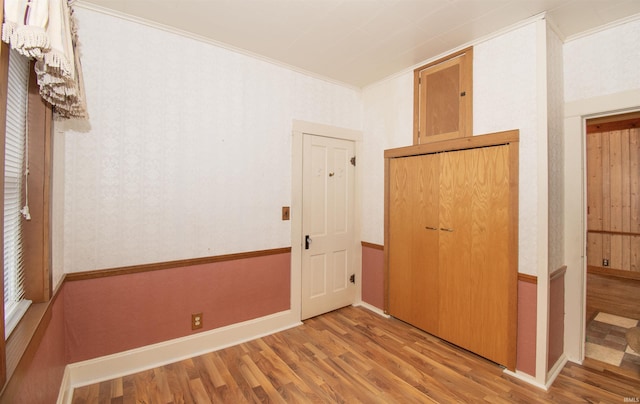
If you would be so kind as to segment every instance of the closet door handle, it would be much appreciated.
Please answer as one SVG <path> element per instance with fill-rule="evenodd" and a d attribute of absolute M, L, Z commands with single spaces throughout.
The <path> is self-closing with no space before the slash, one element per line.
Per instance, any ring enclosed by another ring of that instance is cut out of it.
<path fill-rule="evenodd" d="M 430 230 L 438 230 L 437 227 L 435 227 L 425 226 L 425 229 Z"/>
<path fill-rule="evenodd" d="M 448 232 L 453 232 L 454 230 L 450 228 L 440 228 L 440 230 Z"/>

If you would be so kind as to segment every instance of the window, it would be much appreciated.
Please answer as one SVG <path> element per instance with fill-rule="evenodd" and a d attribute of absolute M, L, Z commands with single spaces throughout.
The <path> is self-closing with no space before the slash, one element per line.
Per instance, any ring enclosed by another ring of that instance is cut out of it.
<path fill-rule="evenodd" d="M 31 221 L 22 220 L 23 261 L 24 267 L 23 277 L 24 297 L 33 302 L 12 333 L 4 331 L 4 323 L 0 321 L 1 334 L 9 335 L 8 339 L 0 338 L 0 385 L 7 387 L 6 383 L 11 379 L 29 346 L 37 346 L 40 335 L 36 334 L 36 328 L 48 321 L 43 317 L 52 296 L 51 267 L 51 206 L 50 193 L 51 187 L 52 141 L 51 135 L 52 109 L 40 96 L 35 72 L 31 61 L 28 65 L 28 94 L 20 85 L 22 96 L 26 98 L 26 115 L 19 122 L 25 121 L 28 128 L 28 140 L 25 145 L 28 150 L 29 168 L 29 183 L 28 190 Z M 0 160 L 5 157 L 5 149 L 10 147 L 7 132 L 11 124 L 10 108 L 20 106 L 25 107 L 25 103 L 12 101 L 13 94 L 9 94 L 9 73 L 10 57 L 15 61 L 29 62 L 21 57 L 12 58 L 8 45 L 0 43 L 0 126 Z M 4 176 L 0 176 L 0 193 L 4 194 Z M 4 236 L 5 223 L 2 219 L 0 235 Z M 4 207 L 5 197 L 1 197 L 0 204 Z"/>
<path fill-rule="evenodd" d="M 8 337 L 30 304 L 24 297 L 23 220 L 23 207 L 25 207 L 25 192 L 26 142 L 27 124 L 26 126 L 29 74 L 29 60 L 12 50 L 9 57 L 9 69 L 7 89 L 7 106 L 6 115 L 4 185 L 4 297 L 5 319 L 5 339 Z M 29 213 L 25 210 L 25 216 Z"/>

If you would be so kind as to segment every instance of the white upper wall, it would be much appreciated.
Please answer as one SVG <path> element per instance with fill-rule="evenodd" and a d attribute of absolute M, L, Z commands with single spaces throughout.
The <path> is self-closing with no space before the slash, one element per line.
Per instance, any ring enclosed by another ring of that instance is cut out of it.
<path fill-rule="evenodd" d="M 383 81 L 366 88 L 363 93 L 364 112 L 363 137 L 360 160 L 364 168 L 362 172 L 362 212 L 363 216 L 362 225 L 362 240 L 373 243 L 384 244 L 384 150 L 391 148 L 409 145 L 413 142 L 413 72 L 409 71 L 392 79 Z"/>
<path fill-rule="evenodd" d="M 619 93 L 640 88 L 640 15 L 636 18 L 602 31 L 567 42 L 564 46 L 564 83 L 565 103 Z"/>
<path fill-rule="evenodd" d="M 520 130 L 519 177 L 519 272 L 536 275 L 537 271 L 539 234 L 539 182 L 538 119 L 537 56 L 538 23 L 535 21 L 527 25 L 474 46 L 473 85 L 474 102 L 473 107 L 473 133 L 477 135 L 515 129 Z"/>
<path fill-rule="evenodd" d="M 565 145 L 564 128 L 563 58 L 563 42 L 553 30 L 547 27 L 547 116 L 548 138 L 548 157 L 549 173 L 548 177 L 549 199 L 549 271 L 553 271 L 566 264 L 564 256 L 564 149 Z"/>
<path fill-rule="evenodd" d="M 281 221 L 281 207 L 291 205 L 291 151 L 292 121 L 296 119 L 359 130 L 362 126 L 362 99 L 358 90 L 315 78 L 241 54 L 150 27 L 79 8 L 77 12 L 81 36 L 81 50 L 91 127 L 87 132 L 68 123 L 56 123 L 56 139 L 64 139 L 64 243 L 55 243 L 63 256 L 53 260 L 67 272 L 73 272 L 290 246 L 290 221 Z"/>

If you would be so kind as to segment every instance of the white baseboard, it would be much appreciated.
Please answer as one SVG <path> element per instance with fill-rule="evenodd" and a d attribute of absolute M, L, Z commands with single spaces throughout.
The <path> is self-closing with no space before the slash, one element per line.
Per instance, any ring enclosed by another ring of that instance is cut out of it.
<path fill-rule="evenodd" d="M 568 361 L 568 359 L 563 352 L 560 358 L 559 358 L 551 369 L 547 374 L 547 378 L 546 385 L 547 389 L 551 386 Z"/>
<path fill-rule="evenodd" d="M 359 301 L 361 302 L 354 303 L 353 306 L 358 307 L 362 307 L 367 309 L 381 316 L 386 318 L 390 318 L 390 316 L 384 313 L 384 311 L 374 306 L 363 301 Z"/>
<path fill-rule="evenodd" d="M 93 359 L 67 365 L 58 397 L 57 404 L 70 404 L 74 388 L 96 383 L 168 364 L 221 349 L 301 325 L 300 316 L 289 310 L 259 318 L 180 338 Z"/>
<path fill-rule="evenodd" d="M 504 369 L 504 373 L 527 383 L 531 385 L 546 391 L 548 389 L 546 385 L 541 383 L 534 377 L 526 373 L 517 370 L 514 372 L 508 369 Z"/>
<path fill-rule="evenodd" d="M 535 377 L 519 371 L 513 372 L 507 369 L 504 370 L 504 373 L 516 378 L 541 389 L 547 391 L 551 386 L 557 377 L 561 372 L 568 360 L 566 356 L 562 354 L 550 371 L 547 374 L 547 378 L 544 384 L 540 383 Z"/>

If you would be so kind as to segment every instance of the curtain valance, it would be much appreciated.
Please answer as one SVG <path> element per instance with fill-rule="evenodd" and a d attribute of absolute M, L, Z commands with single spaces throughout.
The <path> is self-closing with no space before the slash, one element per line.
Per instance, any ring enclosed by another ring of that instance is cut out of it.
<path fill-rule="evenodd" d="M 4 22 L 2 28 L 2 40 L 23 55 L 36 60 L 35 69 L 42 98 L 52 105 L 58 118 L 87 118 L 85 96 L 79 55 L 77 47 L 78 41 L 77 28 L 71 5 L 72 1 L 64 0 L 4 0 Z"/>

